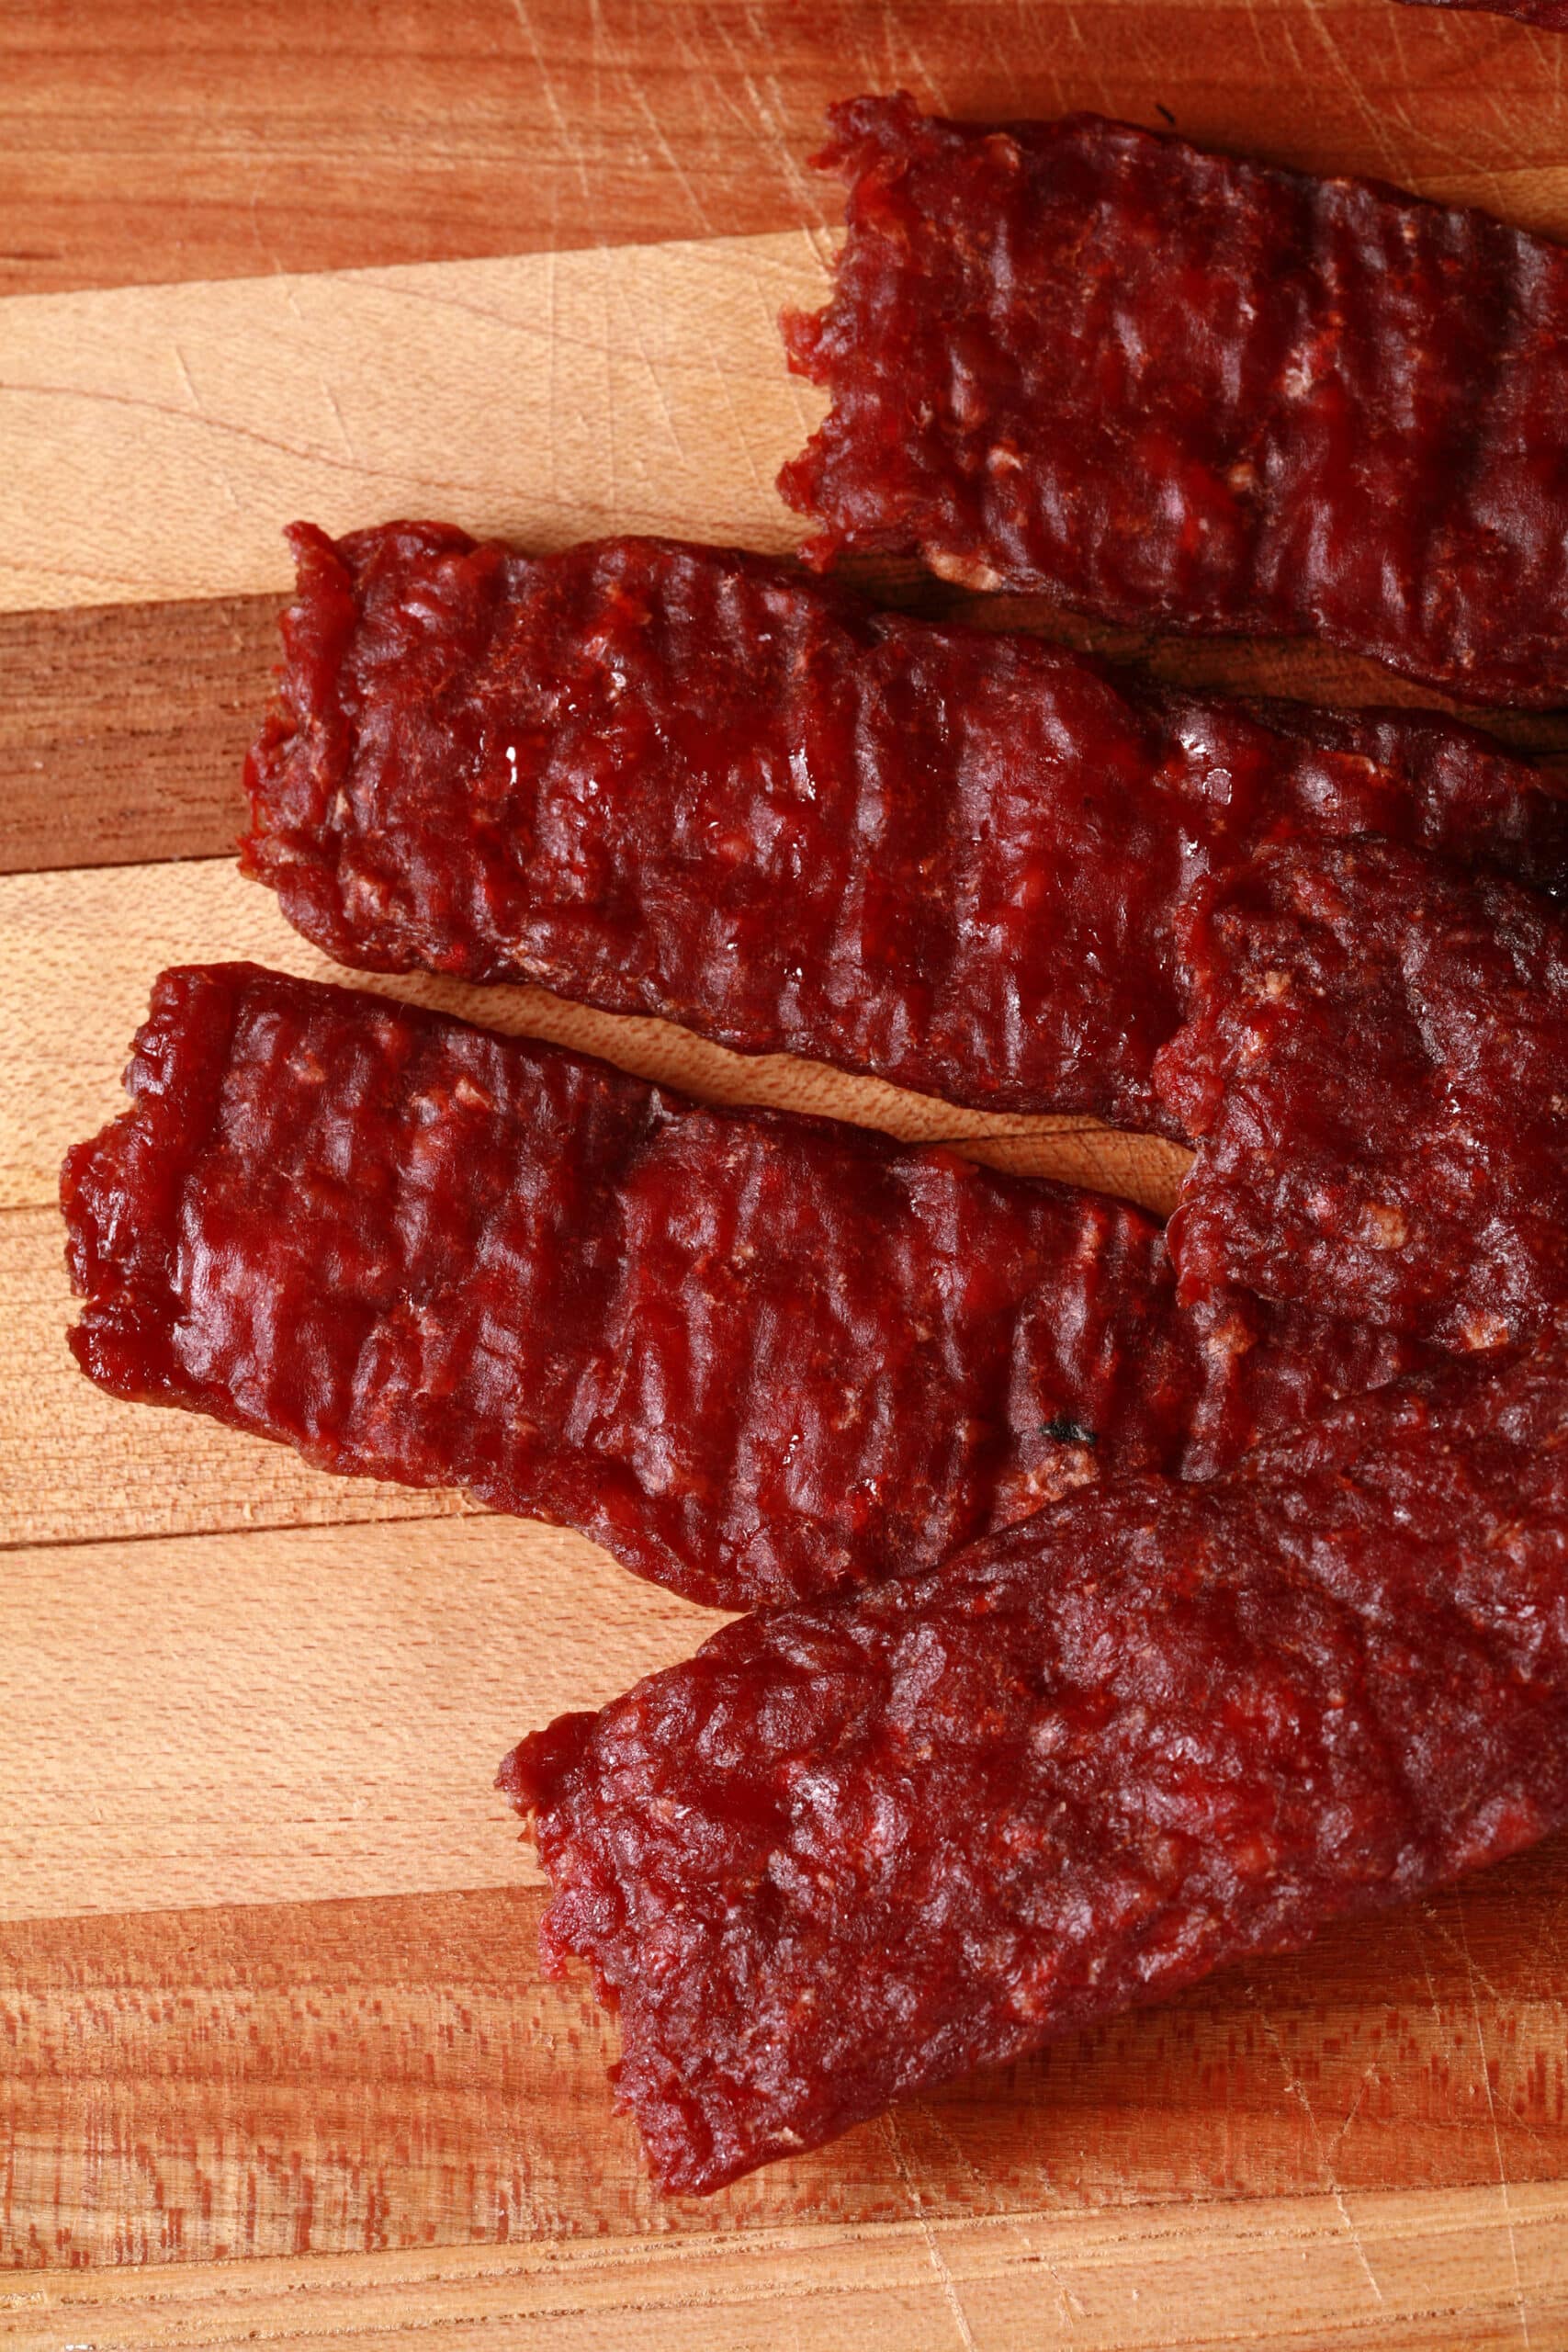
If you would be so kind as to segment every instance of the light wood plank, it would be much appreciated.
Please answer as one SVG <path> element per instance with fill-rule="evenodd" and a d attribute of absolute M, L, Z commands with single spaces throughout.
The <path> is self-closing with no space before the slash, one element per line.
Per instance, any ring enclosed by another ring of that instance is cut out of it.
<path fill-rule="evenodd" d="M 651 2187 L 631 2124 L 613 2112 L 605 2074 L 617 2041 L 580 1971 L 556 1985 L 539 1980 L 534 1943 L 544 1895 L 531 1886 L 406 1898 L 191 1910 L 0 1926 L 0 2265 L 66 2272 L 75 2266 L 584 2238 L 631 2233 L 691 2236 L 750 2226 L 898 2221 L 912 2210 L 949 2219 L 1157 2206 L 1173 2199 L 1337 2194 L 1352 2211 L 1382 2190 L 1518 2189 L 1564 2174 L 1563 2046 L 1554 1971 L 1568 1846 L 1554 1845 L 1389 1921 L 1334 1932 L 1303 1955 L 1213 1981 L 1177 2001 L 1080 2033 L 1018 2065 L 950 2084 L 808 2157 L 767 2169 L 710 2200 L 664 2198 Z"/>
<path fill-rule="evenodd" d="M 10 1552 L 0 1572 L 7 1632 L 1 1651 L 0 1917 L 11 1919 L 208 1904 L 271 1902 L 516 1884 L 535 1874 L 517 1846 L 514 1819 L 490 1784 L 502 1757 L 523 1732 L 570 1708 L 602 1705 L 644 1675 L 688 1655 L 722 1619 L 628 1576 L 584 1538 L 536 1523 L 479 1518 L 315 1528 Z"/>
<path fill-rule="evenodd" d="M 58 2352 L 62 2342 L 134 2347 L 223 2346 L 308 2337 L 312 2346 L 408 2347 L 479 2343 L 638 2352 L 720 2345 L 726 2352 L 838 2352 L 849 2342 L 876 2352 L 997 2352 L 1004 2346 L 1071 2346 L 1074 2352 L 1190 2352 L 1224 2344 L 1289 2346 L 1301 2352 L 1375 2342 L 1412 2352 L 1562 2341 L 1568 2321 L 1568 2277 L 1560 2259 L 1568 2190 L 1544 2186 L 1500 2195 L 1379 2196 L 1347 2205 L 1328 2196 L 1160 2211 L 1137 2230 L 1119 2217 L 1039 2213 L 960 2222 L 918 2217 L 892 2224 L 772 2231 L 693 2245 L 615 2241 L 457 2254 L 244 2265 L 215 2271 L 88 2275 L 17 2291 L 0 2301 L 0 2341 L 18 2352 Z"/>
<path fill-rule="evenodd" d="M 469 527 L 547 547 L 609 529 L 678 530 L 780 549 L 800 535 L 773 489 L 773 473 L 822 413 L 821 397 L 784 373 L 775 322 L 782 305 L 819 301 L 827 282 L 826 248 L 802 233 L 361 272 L 10 300 L 0 314 L 0 609 L 133 602 L 283 589 L 292 578 L 281 526 L 303 514 L 335 532 L 398 514 L 454 514 Z"/>
<path fill-rule="evenodd" d="M 0 995 L 11 1015 L 6 1056 L 0 1059 L 0 1209 L 53 1202 L 64 1149 L 125 1108 L 119 1076 L 156 973 L 178 961 L 251 958 L 284 970 L 340 980 L 431 1004 L 510 1033 L 547 1036 L 710 1099 L 764 1102 L 844 1117 L 916 1140 L 949 1140 L 994 1161 L 1126 1192 L 1168 1208 L 1187 1156 L 1176 1148 L 1074 1119 L 1029 1119 L 969 1112 L 784 1057 L 745 1058 L 662 1023 L 595 1013 L 528 988 L 479 989 L 424 977 L 400 978 L 342 972 L 288 928 L 272 893 L 243 880 L 230 862 L 203 862 L 0 878 Z"/>
<path fill-rule="evenodd" d="M 1255 0 L 1198 8 L 1186 0 L 1100 0 L 1092 32 L 1067 0 L 698 0 L 649 8 L 640 0 L 413 0 L 323 14 L 305 0 L 237 8 L 231 0 L 186 0 L 175 10 L 122 0 L 54 0 L 0 11 L 0 291 L 239 276 L 773 229 L 833 219 L 835 193 L 805 169 L 829 101 L 861 87 L 910 86 L 925 103 L 969 114 L 1052 113 L 1087 105 L 1325 169 L 1374 170 L 1562 227 L 1568 102 L 1553 36 L 1483 17 L 1396 17 L 1384 0 Z"/>

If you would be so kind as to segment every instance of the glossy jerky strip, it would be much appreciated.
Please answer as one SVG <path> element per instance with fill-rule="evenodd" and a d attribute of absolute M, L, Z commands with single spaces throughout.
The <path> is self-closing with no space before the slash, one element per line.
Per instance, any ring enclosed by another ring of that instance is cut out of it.
<path fill-rule="evenodd" d="M 1179 1125 L 1200 1143 L 1168 1231 L 1185 1301 L 1231 1286 L 1371 1321 L 1457 1350 L 1519 1343 L 1568 1300 L 1568 924 L 1540 899 L 1495 877 L 1470 877 L 1384 842 L 1272 846 L 1185 909 L 1179 929 L 1191 1020 L 1161 1053 L 1156 1073 Z"/>
<path fill-rule="evenodd" d="M 1076 1494 L 916 1583 L 890 1583 L 855 1602 L 747 1617 L 595 1715 L 568 1715 L 521 1743 L 500 1782 L 526 1815 L 554 1891 L 541 1937 L 548 1968 L 581 1954 L 622 2022 L 617 2086 L 667 2187 L 705 2192 L 768 2160 L 812 2147 L 894 2101 L 1190 1984 L 1224 1962 L 1296 1947 L 1335 1918 L 1388 1905 L 1532 1843 L 1568 1815 L 1568 1363 L 1561 1349 L 1521 1368 L 1461 1368 L 1349 1402 L 1205 1487 L 1139 1476 Z"/>
<path fill-rule="evenodd" d="M 780 566 L 720 549 L 638 539 L 608 540 L 533 560 L 438 525 L 394 525 L 333 543 L 299 526 L 299 596 L 286 619 L 282 702 L 252 754 L 246 869 L 276 888 L 288 918 L 337 961 L 389 970 L 427 968 L 482 981 L 524 978 L 613 1011 L 660 1013 L 745 1052 L 795 1051 L 958 1102 L 1025 1112 L 1066 1109 L 1171 1130 L 1150 1066 L 1182 1017 L 1176 918 L 1206 875 L 1228 873 L 1259 840 L 1377 831 L 1469 862 L 1485 858 L 1548 890 L 1568 886 L 1568 791 L 1475 730 L 1432 717 L 1244 707 L 1145 690 L 1042 641 L 879 614 Z"/>
<path fill-rule="evenodd" d="M 1484 860 L 1560 887 L 1568 847 L 1562 792 L 1473 731 L 1434 718 L 1244 709 L 1130 689 L 1078 658 L 1036 642 L 877 615 L 757 560 L 660 542 L 612 541 L 532 562 L 433 526 L 400 526 L 333 546 L 301 529 L 301 599 L 288 618 L 285 705 L 253 755 L 250 860 L 307 934 L 338 959 L 535 979 L 615 1010 L 660 1012 L 746 1050 L 795 1049 L 967 1102 L 1088 1111 L 1199 1142 L 1174 1233 L 1186 1299 L 1241 1287 L 1458 1348 L 1520 1340 L 1568 1291 L 1568 935 L 1559 914 L 1484 867 Z"/>
<path fill-rule="evenodd" d="M 1568 30 L 1568 0 L 1405 0 L 1405 5 L 1423 5 L 1473 12 L 1483 11 L 1510 17 L 1539 28 L 1556 31 Z"/>
<path fill-rule="evenodd" d="M 116 1396 L 189 1406 L 288 1443 L 325 1469 L 465 1489 L 491 1506 L 580 1527 L 644 1576 L 719 1606 L 805 1597 L 920 1566 L 1099 1472 L 1150 1464 L 1205 1476 L 1331 1392 L 1389 1377 L 1401 1356 L 1378 1336 L 1233 1301 L 1193 1319 L 1177 1308 L 1160 1228 L 1139 1211 L 1098 1196 L 994 1174 L 940 1150 L 910 1150 L 832 1121 L 704 1107 L 592 1061 L 395 1003 L 238 966 L 176 969 L 160 978 L 127 1076 L 134 1108 L 69 1156 L 62 1181 L 73 1284 L 87 1305 L 70 1341 L 83 1369 Z"/>
<path fill-rule="evenodd" d="M 1547 707 L 1568 700 L 1568 254 L 1474 210 L 1437 207 L 1375 182 L 1313 177 L 1218 155 L 1098 116 L 987 127 L 922 117 L 908 96 L 860 98 L 833 109 L 822 163 L 848 181 L 848 240 L 826 311 L 784 322 L 792 365 L 832 393 L 829 420 L 779 478 L 784 498 L 818 525 L 807 554 L 820 562 L 849 549 L 918 552 L 933 570 L 972 585 L 1040 590 L 1107 618 L 1186 629 L 1318 636 L 1472 700 Z"/>

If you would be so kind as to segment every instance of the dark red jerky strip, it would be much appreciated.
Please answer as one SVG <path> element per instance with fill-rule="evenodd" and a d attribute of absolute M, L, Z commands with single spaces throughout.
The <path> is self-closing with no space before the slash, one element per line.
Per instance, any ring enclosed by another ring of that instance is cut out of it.
<path fill-rule="evenodd" d="M 500 1782 L 526 1815 L 554 1891 L 541 1939 L 547 1967 L 581 1954 L 622 2019 L 619 2089 L 668 2188 L 707 2192 L 763 2162 L 814 2146 L 899 2098 L 1187 1984 L 1226 1962 L 1294 1947 L 1339 1916 L 1381 1908 L 1531 1843 L 1568 1815 L 1568 1362 L 1562 1349 L 1504 1371 L 1465 1366 L 1348 1403 L 1206 1487 L 1138 1477 L 1076 1494 L 915 1584 L 889 1584 L 856 1602 L 747 1617 L 595 1715 L 568 1715 L 521 1743 Z"/>
<path fill-rule="evenodd" d="M 1204 1476 L 1333 1392 L 1389 1378 L 1403 1354 L 1379 1335 L 1230 1301 L 1193 1319 L 1177 1308 L 1160 1228 L 1141 1212 L 1098 1196 L 1009 1177 L 824 1120 L 703 1107 L 595 1062 L 397 1004 L 239 966 L 174 970 L 160 979 L 129 1071 L 133 1110 L 69 1155 L 62 1180 L 73 1287 L 88 1302 L 71 1345 L 87 1374 L 117 1396 L 191 1406 L 294 1446 L 326 1469 L 465 1489 L 493 1507 L 578 1526 L 649 1578 L 719 1606 L 796 1599 L 920 1567 L 1079 1481 L 1147 1464 Z"/>
<path fill-rule="evenodd" d="M 1271 847 L 1224 887 L 1187 909 L 1180 929 L 1192 1020 L 1163 1051 L 1156 1070 L 1175 1115 L 1200 1144 L 1168 1230 L 1185 1300 L 1235 1283 L 1274 1299 L 1335 1309 L 1458 1350 L 1519 1342 L 1568 1298 L 1568 925 L 1540 899 L 1496 878 L 1468 879 L 1429 859 L 1381 842 Z"/>
<path fill-rule="evenodd" d="M 1568 30 L 1568 0 L 1405 0 L 1405 5 L 1423 5 L 1473 12 L 1479 10 L 1510 17 L 1539 28 L 1558 31 Z"/>
<path fill-rule="evenodd" d="M 818 524 L 807 555 L 820 562 L 850 548 L 919 552 L 934 570 L 974 585 L 1041 590 L 1113 619 L 1203 631 L 1315 635 L 1472 700 L 1547 707 L 1568 699 L 1568 254 L 1474 210 L 1439 208 L 1375 182 L 1313 177 L 1218 155 L 1098 116 L 987 127 L 926 118 L 902 95 L 835 107 L 822 163 L 849 182 L 849 238 L 826 311 L 784 322 L 792 365 L 832 393 L 830 417 L 779 480 L 784 497 Z"/>
<path fill-rule="evenodd" d="M 1149 1080 L 1153 1056 L 1182 1019 L 1173 934 L 1177 910 L 1207 872 L 1226 870 L 1261 839 L 1376 831 L 1468 860 L 1487 856 L 1544 888 L 1568 888 L 1568 791 L 1475 730 L 1432 718 L 1242 707 L 1145 691 L 1048 644 L 877 613 L 778 565 L 717 549 L 638 539 L 602 541 L 535 561 L 437 525 L 397 525 L 333 543 L 299 526 L 299 597 L 286 619 L 282 701 L 252 755 L 246 869 L 276 888 L 289 920 L 340 963 L 536 981 L 613 1011 L 661 1013 L 742 1051 L 801 1053 L 960 1102 L 1020 1111 L 1079 1110 L 1134 1125 L 1169 1125 Z"/>

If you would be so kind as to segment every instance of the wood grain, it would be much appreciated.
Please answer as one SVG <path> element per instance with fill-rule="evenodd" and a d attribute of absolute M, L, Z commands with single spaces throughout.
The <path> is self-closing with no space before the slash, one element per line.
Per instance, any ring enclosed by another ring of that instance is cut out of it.
<path fill-rule="evenodd" d="M 276 597 L 235 598 L 0 615 L 0 789 L 5 793 L 6 822 L 0 832 L 0 873 L 231 854 L 245 812 L 240 780 L 244 754 L 268 697 L 278 654 Z"/>
<path fill-rule="evenodd" d="M 1242 2343 L 1333 2352 L 1376 2344 L 1413 2352 L 1560 2344 L 1568 2306 L 1559 2254 L 1568 2194 L 1544 2186 L 1500 2197 L 1380 2195 L 1358 2201 L 1352 2221 L 1342 2198 L 1322 2195 L 1241 2207 L 1159 2208 L 1130 2227 L 1124 2216 L 1037 2213 L 958 2223 L 926 2216 L 895 2224 L 773 2228 L 696 2243 L 611 2239 L 491 2249 L 79 2275 L 25 2284 L 0 2301 L 0 2342 L 21 2352 L 95 2352 L 97 2346 L 223 2347 L 303 2338 L 321 2352 L 423 2352 L 461 2346 L 547 2346 L 553 2352 L 683 2352 L 697 2346 L 751 2352 L 818 2344 L 881 2352 L 1000 2352 L 1018 2345 L 1087 2352 L 1193 2352 Z"/>
<path fill-rule="evenodd" d="M 930 105 L 973 115 L 1057 112 L 1083 105 L 1323 169 L 1367 170 L 1561 229 L 1568 107 L 1555 37 L 1483 17 L 1405 17 L 1382 0 L 1100 1 L 1091 17 L 1066 0 L 383 0 L 326 14 L 305 0 L 184 0 L 178 8 L 147 8 L 141 0 L 12 0 L 0 13 L 0 290 L 13 292 L 302 271 L 771 230 L 835 219 L 834 193 L 804 169 L 829 101 L 861 87 L 908 86 Z"/>
<path fill-rule="evenodd" d="M 491 1781 L 502 1756 L 524 1732 L 571 1708 L 600 1707 L 646 1674 L 687 1656 L 724 1620 L 629 1577 L 586 1539 L 536 1523 L 480 1517 L 96 1544 L 13 1552 L 4 1566 L 9 1633 L 0 1655 L 0 1714 L 6 1724 L 7 1804 L 0 1819 L 0 1918 L 27 1918 L 196 1905 L 270 1903 L 541 1883 Z M 91 1741 L 61 1740 L 66 1723 L 95 1727 Z"/>
<path fill-rule="evenodd" d="M 309 277 L 15 299 L 0 306 L 0 434 L 10 458 L 0 476 L 0 610 L 276 591 L 293 579 L 281 527 L 302 514 L 335 532 L 395 514 L 442 514 L 543 548 L 612 528 L 682 531 L 776 549 L 795 544 L 802 527 L 775 496 L 773 475 L 824 411 L 823 398 L 784 371 L 775 322 L 782 306 L 819 301 L 827 280 L 826 248 L 795 234 Z"/>
<path fill-rule="evenodd" d="M 611 2115 L 604 2073 L 616 2040 L 581 1974 L 542 1984 L 532 1954 L 543 1894 L 528 1888 L 0 1926 L 0 2263 L 57 2273 L 128 2259 L 168 2262 L 633 2234 L 689 2237 L 754 2226 L 1025 2216 L 1227 2199 L 1332 2196 L 1348 2253 L 1371 2198 L 1393 2188 L 1475 2191 L 1470 2211 L 1501 2245 L 1530 2184 L 1561 2183 L 1568 2145 L 1560 1967 L 1568 1846 L 1562 1840 L 1379 1925 L 1337 1930 L 1305 1954 L 1219 1978 L 1176 2001 L 1080 2033 L 1014 2067 L 946 2086 L 827 2148 L 705 2199 L 662 2198 L 651 2188 L 628 2120 Z M 1145 2251 L 1176 2219 L 1164 2210 Z"/>

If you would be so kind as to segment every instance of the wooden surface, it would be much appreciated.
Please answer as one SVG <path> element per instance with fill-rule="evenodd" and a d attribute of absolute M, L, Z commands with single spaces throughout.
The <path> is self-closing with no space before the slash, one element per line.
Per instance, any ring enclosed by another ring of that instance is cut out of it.
<path fill-rule="evenodd" d="M 1307 164 L 1378 171 L 1568 234 L 1568 45 L 1513 26 L 1354 0 L 1077 0 L 1076 6 L 378 0 L 353 8 L 9 0 L 0 16 L 0 2345 L 225 2345 L 264 2338 L 612 2346 L 931 2346 L 1568 2344 L 1568 1847 L 1562 1840 L 1410 1913 L 943 2092 L 705 2203 L 658 2197 L 604 2080 L 615 2036 L 580 1983 L 543 1984 L 533 1947 L 542 1893 L 490 1785 L 498 1756 L 521 1730 L 685 1652 L 716 1620 L 629 1579 L 583 1540 L 400 1489 L 333 1480 L 209 1422 L 113 1406 L 71 1369 L 54 1178 L 62 1148 L 118 1107 L 118 1071 L 155 970 L 180 957 L 246 954 L 306 972 L 323 967 L 229 865 L 242 749 L 265 692 L 291 516 L 346 526 L 412 506 L 545 544 L 631 524 L 790 545 L 770 478 L 815 412 L 780 369 L 771 314 L 822 284 L 835 205 L 804 169 L 824 99 L 870 81 L 970 112 L 1089 104 Z M 1180 1156 L 1057 1123 L 986 1120 L 784 1061 L 745 1063 L 660 1025 L 583 1014 L 541 994 L 383 983 L 729 1098 L 799 1102 L 1166 1201 Z M 1165 675 L 1393 700 L 1381 676 L 1299 649 L 1154 647 Z M 1520 739 L 1562 752 L 1568 731 L 1545 720 Z"/>
<path fill-rule="evenodd" d="M 308 271 L 752 232 L 835 220 L 835 194 L 806 171 L 828 102 L 863 87 L 907 86 L 930 106 L 970 114 L 1048 113 L 1087 106 L 1320 169 L 1373 170 L 1544 226 L 1558 213 L 1568 107 L 1554 37 L 1487 17 L 1410 17 L 1380 0 L 383 0 L 329 9 L 303 0 L 0 0 L 0 290 L 21 292 Z"/>

